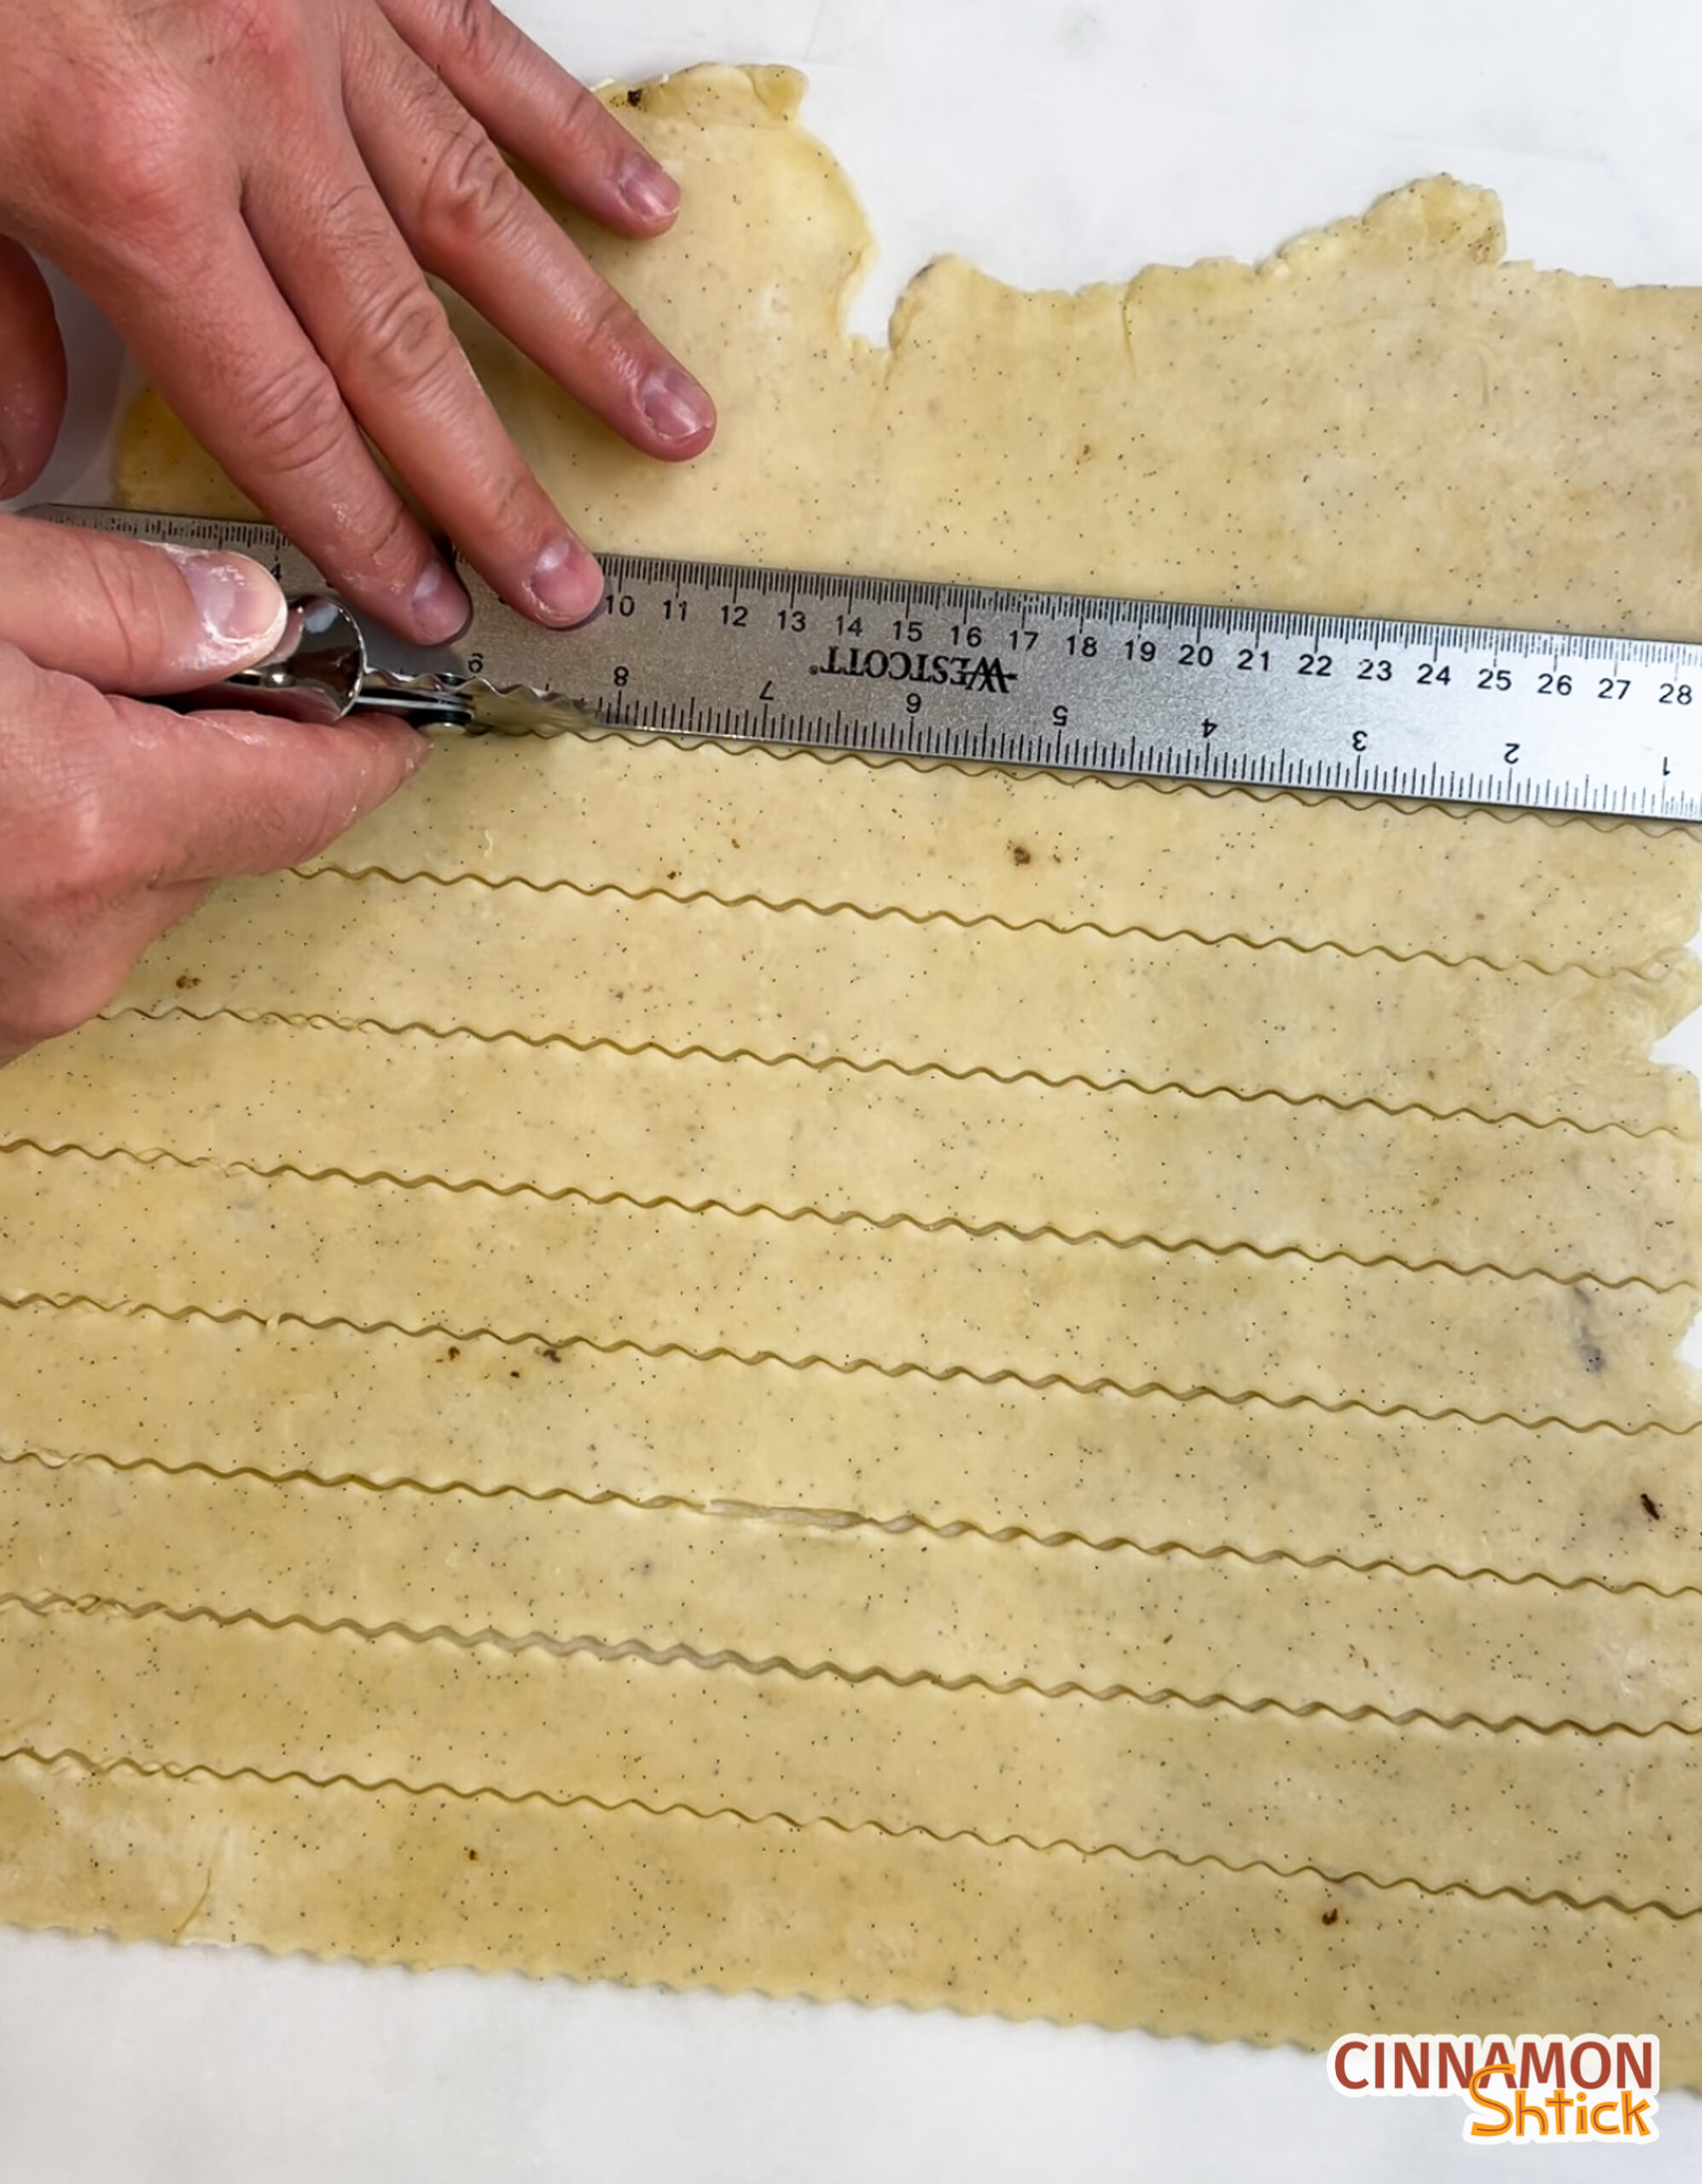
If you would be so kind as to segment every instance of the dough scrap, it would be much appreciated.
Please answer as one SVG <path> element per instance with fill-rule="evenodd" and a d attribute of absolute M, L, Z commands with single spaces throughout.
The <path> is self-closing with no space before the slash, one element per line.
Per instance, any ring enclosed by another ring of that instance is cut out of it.
<path fill-rule="evenodd" d="M 1654 2022 L 1671 2082 L 1702 2078 L 1702 1997 L 1684 1921 L 1695 1792 L 1698 1391 L 1674 1360 L 1696 1259 L 1694 1088 L 1648 1048 L 1694 1002 L 1698 851 L 1687 833 L 712 751 L 618 737 L 444 752 L 421 784 L 304 874 L 229 888 L 147 959 L 113 1017 L 0 1083 L 0 1480 L 14 1750 L 0 1761 L 0 1916 L 340 1953 L 927 2002 L 1322 2045 L 1349 2024 Z M 723 398 L 717 450 L 683 474 L 632 458 L 457 306 L 475 360 L 562 504 L 625 549 L 1313 609 L 1701 636 L 1699 300 L 1506 265 L 1492 198 L 1433 181 L 1251 268 L 1158 269 L 1078 298 L 1018 295 L 950 261 L 915 282 L 883 351 L 845 337 L 842 301 L 868 246 L 845 182 L 794 123 L 799 84 L 782 72 L 698 71 L 650 90 L 630 117 L 688 185 L 677 235 L 642 250 L 590 235 L 586 247 Z M 119 462 L 134 501 L 214 507 L 229 490 L 145 397 Z M 1010 1826 L 1095 1846 L 982 1843 Z"/>
<path fill-rule="evenodd" d="M 457 299 L 448 299 L 457 332 L 531 464 L 596 546 L 738 561 L 1249 607 L 1688 638 L 1702 636 L 1702 504 L 1691 421 L 1702 410 L 1702 300 L 1694 290 L 1629 288 L 1507 261 L 1494 195 L 1441 177 L 1390 194 L 1366 215 L 1298 239 L 1257 268 L 1219 260 L 1067 294 L 1018 293 L 951 257 L 928 265 L 899 302 L 886 349 L 845 335 L 845 304 L 872 247 L 847 179 L 794 122 L 804 81 L 791 70 L 693 70 L 647 89 L 631 124 L 683 184 L 683 211 L 666 245 L 624 243 L 566 214 L 569 230 L 660 334 L 714 384 L 720 419 L 715 446 L 688 471 L 640 462 Z M 246 506 L 154 403 L 131 423 L 117 479 L 133 506 Z"/>

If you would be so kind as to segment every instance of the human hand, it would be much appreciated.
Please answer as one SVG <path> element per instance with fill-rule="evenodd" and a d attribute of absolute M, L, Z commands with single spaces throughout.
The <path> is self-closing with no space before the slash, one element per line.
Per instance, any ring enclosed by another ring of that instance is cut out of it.
<path fill-rule="evenodd" d="M 678 206 L 676 185 L 595 100 L 484 0 L 0 0 L 0 494 L 21 491 L 46 461 L 63 402 L 63 363 L 45 290 L 21 243 L 55 262 L 106 311 L 183 421 L 338 589 L 409 636 L 431 642 L 453 635 L 466 618 L 465 597 L 364 442 L 363 432 L 492 586 L 520 610 L 556 625 L 584 619 L 601 599 L 601 574 L 523 463 L 475 380 L 421 270 L 439 274 L 590 410 L 647 454 L 677 460 L 700 453 L 714 430 L 709 399 L 601 279 L 502 161 L 494 137 L 609 229 L 637 238 L 665 230 Z"/>
<path fill-rule="evenodd" d="M 285 599 L 265 570 L 234 555 L 187 555 L 99 534 L 0 515 L 0 1064 L 93 1015 L 117 993 L 142 949 L 194 907 L 214 877 L 281 868 L 311 856 L 415 772 L 430 747 L 408 727 L 357 717 L 333 729 L 224 710 L 183 715 L 107 691 L 165 693 L 202 687 L 264 657 L 282 633 Z"/>

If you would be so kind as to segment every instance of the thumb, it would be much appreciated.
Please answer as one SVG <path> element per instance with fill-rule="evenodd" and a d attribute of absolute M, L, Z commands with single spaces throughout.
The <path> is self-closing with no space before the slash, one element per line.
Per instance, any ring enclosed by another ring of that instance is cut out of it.
<path fill-rule="evenodd" d="M 52 299 L 33 258 L 20 244 L 0 236 L 0 497 L 26 491 L 39 475 L 52 452 L 63 417 L 67 396 L 67 366 Z"/>
<path fill-rule="evenodd" d="M 191 551 L 22 517 L 0 515 L 0 639 L 14 643 L 40 667 L 69 673 L 102 689 L 142 695 L 186 690 L 218 680 L 264 658 L 282 637 L 288 607 L 279 584 L 257 563 L 234 553 Z"/>

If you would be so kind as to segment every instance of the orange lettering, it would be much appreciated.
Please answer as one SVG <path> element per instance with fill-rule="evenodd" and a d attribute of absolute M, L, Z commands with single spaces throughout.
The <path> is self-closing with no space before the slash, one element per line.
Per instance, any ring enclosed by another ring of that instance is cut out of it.
<path fill-rule="evenodd" d="M 1474 2118 L 1469 2126 L 1469 2135 L 1473 2137 L 1490 2137 L 1504 2135 L 1512 2128 L 1513 2116 L 1511 2109 L 1503 2102 L 1478 2089 L 1482 2082 L 1492 2073 L 1507 2066 L 1495 2065 L 1487 2065 L 1473 2072 L 1469 2087 L 1469 2097 L 1477 2106 L 1494 2111 L 1502 2118 L 1498 2124 L 1486 2124 Z"/>

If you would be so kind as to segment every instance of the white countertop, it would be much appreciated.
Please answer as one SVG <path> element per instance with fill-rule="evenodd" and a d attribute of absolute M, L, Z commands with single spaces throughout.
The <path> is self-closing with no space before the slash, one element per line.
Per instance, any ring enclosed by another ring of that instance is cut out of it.
<path fill-rule="evenodd" d="M 461 2184 L 485 2176 L 608 2184 L 677 2175 L 699 2184 L 1071 2184 L 1096 2179 L 1432 2179 L 1481 2175 L 1496 2155 L 1461 2145 L 1460 2102 L 1339 2100 L 1315 2056 L 924 2013 L 270 1959 L 257 1952 L 125 1947 L 0 1930 L 0 2179 L 206 2184 Z M 1502 193 L 1513 256 L 1624 281 L 1702 283 L 1702 14 L 1672 0 L 516 0 L 509 12 L 586 79 L 641 76 L 700 59 L 791 61 L 812 79 L 804 119 L 850 169 L 883 247 L 853 323 L 876 339 L 903 280 L 932 254 L 956 250 L 1013 282 L 1062 288 L 1214 253 L 1258 258 L 1298 229 L 1361 210 L 1382 190 L 1441 168 Z M 1525 2152 L 1521 2176 L 1702 2175 L 1702 2100 L 1665 2094 L 1658 2145 Z M 44 497 L 86 486 L 116 380 L 113 354 L 78 317 L 79 411 Z M 1667 1050 L 1702 1055 L 1693 1024 Z"/>

